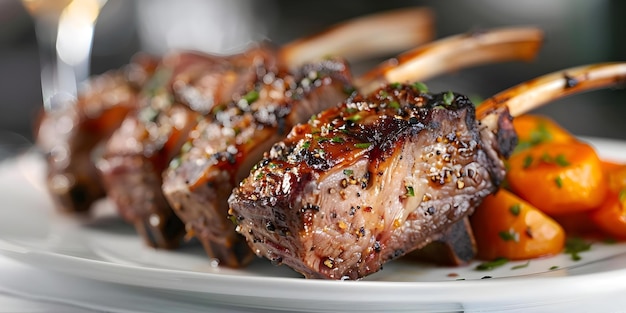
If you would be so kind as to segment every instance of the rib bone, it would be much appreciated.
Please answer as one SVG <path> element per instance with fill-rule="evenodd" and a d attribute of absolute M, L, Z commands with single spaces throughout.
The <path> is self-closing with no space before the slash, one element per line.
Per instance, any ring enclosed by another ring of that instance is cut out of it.
<path fill-rule="evenodd" d="M 331 55 L 340 56 L 351 62 L 378 55 L 382 56 L 413 47 L 431 40 L 434 36 L 434 17 L 432 11 L 426 8 L 411 8 L 380 13 L 366 16 L 335 25 L 324 32 L 288 43 L 281 48 L 280 57 L 287 62 L 292 70 L 306 63 Z"/>
<path fill-rule="evenodd" d="M 613 63 L 602 63 L 586 65 L 559 71 L 535 78 L 503 91 L 484 101 L 477 109 L 477 118 L 492 131 L 497 131 L 497 121 L 502 111 L 508 109 L 511 116 L 515 117 L 530 111 L 552 101 L 574 94 L 613 86 L 626 84 L 626 62 L 617 62 Z"/>
<path fill-rule="evenodd" d="M 515 60 L 529 61 L 534 59 L 543 40 L 543 32 L 539 29 L 531 27 L 516 27 L 489 30 L 482 32 L 474 32 L 453 36 L 430 43 L 405 53 L 396 58 L 388 60 L 355 81 L 355 85 L 365 94 L 378 88 L 386 83 L 397 82 L 419 81 L 439 74 L 477 65 Z"/>

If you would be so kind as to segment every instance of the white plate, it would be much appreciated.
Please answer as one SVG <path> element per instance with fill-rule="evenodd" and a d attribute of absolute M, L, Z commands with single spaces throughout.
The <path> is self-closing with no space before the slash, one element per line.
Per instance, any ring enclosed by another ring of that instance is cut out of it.
<path fill-rule="evenodd" d="M 574 261 L 566 254 L 530 262 L 526 268 L 511 269 L 526 262 L 513 262 L 488 272 L 474 270 L 476 263 L 461 268 L 439 267 L 400 260 L 388 263 L 383 270 L 360 281 L 336 281 L 306 280 L 286 267 L 276 267 L 260 259 L 246 269 L 234 270 L 217 266 L 206 257 L 198 245 L 189 245 L 178 251 L 158 251 L 144 247 L 132 228 L 117 218 L 108 202 L 100 203 L 93 214 L 78 219 L 56 213 L 43 185 L 44 166 L 41 158 L 34 154 L 28 154 L 6 162 L 0 168 L 0 194 L 3 205 L 0 209 L 0 252 L 23 263 L 85 278 L 131 286 L 176 296 L 191 301 L 263 309 L 277 309 L 293 311 L 428 311 L 486 311 L 519 310 L 525 312 L 550 308 L 577 310 L 582 308 L 617 307 L 626 304 L 623 296 L 616 296 L 626 291 L 626 244 L 609 244 L 595 243 L 590 251 L 581 254 L 582 260 Z M 590 139 L 605 158 L 626 161 L 626 142 L 597 139 Z"/>

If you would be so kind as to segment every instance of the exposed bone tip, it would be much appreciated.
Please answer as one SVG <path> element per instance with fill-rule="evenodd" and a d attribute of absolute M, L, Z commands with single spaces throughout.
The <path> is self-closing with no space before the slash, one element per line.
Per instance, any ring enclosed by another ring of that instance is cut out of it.
<path fill-rule="evenodd" d="M 371 92 L 386 83 L 420 81 L 430 77 L 457 69 L 491 63 L 516 60 L 529 61 L 535 58 L 543 41 L 543 31 L 535 27 L 509 27 L 507 28 L 499 28 L 482 31 L 475 31 L 464 34 L 447 37 L 411 50 L 395 58 L 382 63 L 377 67 L 355 80 L 355 85 L 364 93 Z"/>
<path fill-rule="evenodd" d="M 521 115 L 537 108 L 545 104 L 574 94 L 621 85 L 626 85 L 626 62 L 614 62 L 585 65 L 555 72 L 535 78 L 503 91 L 486 100 L 477 108 L 476 115 L 478 120 L 492 131 L 496 131 L 498 127 L 498 119 L 502 112 L 508 111 L 512 117 Z"/>
<path fill-rule="evenodd" d="M 416 7 L 393 10 L 357 18 L 335 25 L 324 32 L 297 40 L 287 44 L 279 51 L 280 58 L 291 68 L 295 68 L 305 63 L 330 55 L 340 56 L 352 62 L 374 56 L 383 56 L 405 50 L 433 39 L 435 32 L 434 22 L 435 16 L 432 10 L 424 7 Z"/>

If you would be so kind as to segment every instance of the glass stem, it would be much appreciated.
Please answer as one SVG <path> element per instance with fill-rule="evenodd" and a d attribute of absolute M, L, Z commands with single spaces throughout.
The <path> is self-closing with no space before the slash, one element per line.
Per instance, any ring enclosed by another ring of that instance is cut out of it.
<path fill-rule="evenodd" d="M 35 24 L 39 50 L 41 73 L 41 88 L 43 102 L 45 110 L 50 112 L 52 109 L 52 98 L 61 90 L 60 85 L 61 80 L 58 76 L 58 61 L 56 48 L 58 24 L 54 18 L 40 18 L 42 19 L 37 19 Z"/>

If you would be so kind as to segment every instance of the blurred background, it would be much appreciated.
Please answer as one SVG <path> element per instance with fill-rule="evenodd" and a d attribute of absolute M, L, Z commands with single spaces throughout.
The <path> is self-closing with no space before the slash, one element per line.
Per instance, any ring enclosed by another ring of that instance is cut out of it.
<path fill-rule="evenodd" d="M 435 11 L 438 38 L 459 33 L 499 26 L 534 25 L 546 30 L 547 39 L 536 62 L 490 65 L 456 72 L 427 82 L 432 91 L 453 90 L 470 95 L 485 98 L 499 91 L 540 75 L 569 67 L 604 61 L 626 61 L 626 2 L 615 0 L 539 0 L 407 1 L 351 1 L 227 0 L 181 0 L 177 1 L 155 0 L 108 0 L 103 6 L 95 27 L 92 54 L 90 61 L 92 75 L 123 66 L 138 51 L 161 54 L 172 49 L 193 49 L 216 53 L 231 53 L 239 51 L 252 41 L 267 40 L 280 44 L 320 31 L 332 24 L 353 17 L 390 9 L 415 6 L 428 6 Z M 40 76 L 40 63 L 33 20 L 19 0 L 0 0 L 0 115 L 0 135 L 5 142 L 29 144 L 32 140 L 33 123 L 42 107 Z M 626 139 L 626 89 L 593 92 L 560 101 L 539 110 L 558 121 L 575 134 L 582 135 Z M 359 73 L 376 64 L 381 59 L 355 65 L 354 72 Z"/>

